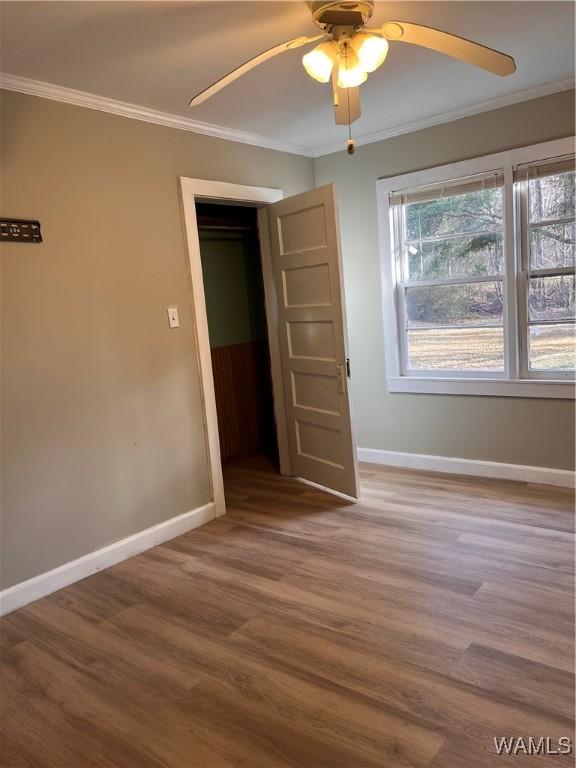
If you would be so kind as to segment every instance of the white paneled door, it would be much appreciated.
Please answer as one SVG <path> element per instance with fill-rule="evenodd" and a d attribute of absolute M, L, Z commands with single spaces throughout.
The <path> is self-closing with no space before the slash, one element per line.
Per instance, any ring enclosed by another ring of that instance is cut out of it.
<path fill-rule="evenodd" d="M 269 206 L 272 261 L 277 298 L 279 335 L 290 455 L 293 474 L 349 496 L 357 497 L 359 487 L 356 452 L 350 413 L 347 372 L 345 317 L 338 219 L 334 185 L 327 185 L 281 201 Z"/>

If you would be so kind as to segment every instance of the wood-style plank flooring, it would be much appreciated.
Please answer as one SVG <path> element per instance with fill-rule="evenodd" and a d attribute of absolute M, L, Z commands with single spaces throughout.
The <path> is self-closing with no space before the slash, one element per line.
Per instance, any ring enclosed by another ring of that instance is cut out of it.
<path fill-rule="evenodd" d="M 573 495 L 563 489 L 362 466 L 362 500 L 354 505 L 275 474 L 262 458 L 226 470 L 227 516 L 65 589 L 1 619 L 2 768 L 160 768 L 475 768 L 573 765 L 573 757 L 496 757 L 493 739 L 500 736 L 547 737 L 574 736 L 574 602 Z"/>

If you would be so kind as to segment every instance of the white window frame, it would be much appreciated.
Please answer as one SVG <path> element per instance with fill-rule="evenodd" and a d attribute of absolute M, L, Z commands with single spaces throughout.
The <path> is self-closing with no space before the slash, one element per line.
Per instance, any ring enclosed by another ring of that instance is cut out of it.
<path fill-rule="evenodd" d="M 519 306 L 526 277 L 522 271 L 522 238 L 518 194 L 514 189 L 513 176 L 516 166 L 563 156 L 574 152 L 574 136 L 438 167 L 378 180 L 377 186 L 380 244 L 380 265 L 381 269 L 387 386 L 390 392 L 508 396 L 573 399 L 575 395 L 574 375 L 564 372 L 555 378 L 527 375 L 524 370 L 520 328 L 525 327 Z M 402 349 L 406 337 L 401 315 L 402 302 L 399 298 L 399 284 L 398 253 L 394 252 L 394 220 L 389 202 L 390 194 L 417 187 L 446 183 L 453 180 L 498 171 L 504 172 L 504 309 L 504 344 L 505 366 L 503 372 L 449 371 L 402 371 Z"/>

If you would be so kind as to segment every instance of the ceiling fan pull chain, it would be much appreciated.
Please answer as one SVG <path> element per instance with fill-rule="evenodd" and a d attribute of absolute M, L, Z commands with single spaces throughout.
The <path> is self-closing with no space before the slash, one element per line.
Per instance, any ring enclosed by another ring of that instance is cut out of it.
<path fill-rule="evenodd" d="M 351 126 L 350 96 L 349 89 L 347 89 L 347 100 L 348 122 L 348 132 L 347 151 L 350 155 L 354 154 L 355 149 L 355 145 L 354 141 L 352 137 Z"/>
<path fill-rule="evenodd" d="M 348 88 L 346 89 L 347 101 L 348 125 L 348 133 L 349 135 L 347 143 L 347 152 L 349 155 L 353 155 L 355 151 L 355 143 L 352 137 L 351 128 L 351 119 L 350 96 L 350 89 Z M 348 69 L 348 58 L 346 55 L 345 60 L 345 65 L 347 71 Z"/>

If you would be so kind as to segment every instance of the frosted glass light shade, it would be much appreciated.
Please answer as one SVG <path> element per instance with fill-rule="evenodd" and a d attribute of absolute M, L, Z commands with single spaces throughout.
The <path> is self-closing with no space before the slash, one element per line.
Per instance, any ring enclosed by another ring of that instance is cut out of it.
<path fill-rule="evenodd" d="M 317 46 L 311 51 L 303 56 L 302 63 L 307 73 L 314 79 L 320 82 L 325 83 L 329 81 L 335 63 L 338 57 L 338 52 L 336 44 L 332 41 L 328 41 Z"/>
<path fill-rule="evenodd" d="M 377 69 L 385 61 L 388 51 L 388 43 L 385 38 L 365 33 L 360 32 L 353 37 L 350 44 L 355 53 L 357 54 L 360 64 L 365 71 L 369 73 Z"/>
<path fill-rule="evenodd" d="M 349 47 L 345 54 L 341 54 L 338 73 L 337 85 L 342 88 L 356 87 L 366 81 L 367 77 L 366 71 L 362 66 L 356 53 Z"/>

